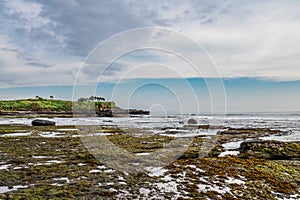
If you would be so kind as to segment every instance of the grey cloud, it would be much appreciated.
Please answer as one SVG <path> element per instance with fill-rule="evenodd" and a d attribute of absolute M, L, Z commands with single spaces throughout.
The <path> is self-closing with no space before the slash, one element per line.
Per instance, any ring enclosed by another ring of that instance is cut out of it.
<path fill-rule="evenodd" d="M 33 66 L 37 67 L 48 68 L 53 66 L 53 64 L 49 64 L 34 62 L 27 62 L 26 65 Z"/>
<path fill-rule="evenodd" d="M 157 19 L 152 21 L 154 22 L 153 23 L 157 24 L 155 25 L 164 26 L 171 26 L 172 24 L 170 20 L 162 19 Z"/>
<path fill-rule="evenodd" d="M 12 52 L 16 53 L 21 54 L 18 50 L 18 49 L 7 47 L 2 47 L 1 50 L 5 52 Z"/>
<path fill-rule="evenodd" d="M 217 9 L 217 6 L 215 5 L 208 5 L 206 6 L 201 7 L 198 11 L 197 9 L 197 13 L 199 14 L 209 14 L 213 12 Z"/>
<path fill-rule="evenodd" d="M 54 32 L 65 37 L 65 49 L 68 53 L 81 56 L 85 56 L 91 49 L 95 47 L 98 43 L 116 33 L 127 30 L 131 28 L 135 28 L 143 25 L 142 21 L 136 18 L 127 6 L 121 2 L 116 0 L 110 1 L 99 1 L 95 0 L 83 1 L 72 1 L 70 2 L 54 0 L 55 1 L 48 1 L 44 3 L 44 10 L 42 14 L 48 17 L 55 22 Z"/>
<path fill-rule="evenodd" d="M 46 52 L 52 49 L 58 43 L 57 39 L 54 34 L 50 34 L 54 24 L 50 22 L 45 24 L 41 23 L 42 24 L 36 24 L 32 25 L 32 27 L 28 29 L 29 23 L 35 23 L 31 21 L 33 20 L 28 19 L 20 14 L 16 11 L 11 13 L 7 11 L 1 13 L 0 16 L 5 19 L 5 22 L 2 24 L 1 31 L 8 39 L 8 40 L 15 48 L 14 52 L 18 54 L 18 58 L 22 59 L 27 56 L 32 57 L 30 56 L 43 51 L 46 55 Z M 37 22 L 39 19 L 43 19 L 42 17 L 38 16 Z M 3 7 L 5 6 L 4 2 L 1 2 Z"/>
<path fill-rule="evenodd" d="M 4 26 L 1 31 L 10 36 L 11 40 L 17 44 L 19 48 L 23 48 L 27 52 L 33 54 L 43 48 L 44 51 L 53 51 L 82 57 L 87 55 L 89 51 L 93 49 L 98 43 L 116 33 L 141 26 L 145 26 L 145 24 L 141 18 L 135 16 L 127 5 L 120 1 L 115 0 L 109 1 L 99 1 L 95 0 L 81 1 L 65 1 L 54 0 L 50 1 L 27 1 L 30 2 L 35 2 L 42 5 L 42 10 L 37 17 L 48 22 L 37 26 L 32 25 L 33 28 L 27 29 L 24 24 L 28 24 L 31 22 L 23 18 L 21 18 L 17 11 L 9 13 L 7 12 L 2 12 L 1 17 L 13 22 L 11 23 L 4 22 Z M 2 2 L 3 5 L 0 7 L 4 8 L 5 4 Z"/>
<path fill-rule="evenodd" d="M 13 81 L 14 81 L 14 79 L 10 77 L 10 78 L 4 75 L 1 75 L 0 73 L 0 82 L 6 82 L 7 83 L 8 82 L 9 83 Z"/>
<path fill-rule="evenodd" d="M 164 5 L 160 7 L 162 8 L 161 9 L 168 11 L 171 9 L 167 6 L 165 5 Z"/>
<path fill-rule="evenodd" d="M 88 64 L 84 66 L 81 70 L 82 73 L 87 76 L 91 79 L 96 79 L 100 77 L 101 76 L 112 76 L 116 75 L 116 73 L 121 71 L 126 68 L 126 66 L 120 63 L 113 63 L 108 66 L 107 67 L 103 65 L 99 64 Z"/>
<path fill-rule="evenodd" d="M 184 13 L 185 14 L 189 14 L 191 12 L 189 10 L 185 10 Z"/>
<path fill-rule="evenodd" d="M 126 69 L 125 65 L 118 63 L 114 63 L 109 66 L 108 67 L 104 72 L 104 75 L 112 75 L 117 74 L 115 73 L 122 71 L 125 67 Z"/>
<path fill-rule="evenodd" d="M 204 20 L 199 23 L 202 24 L 209 24 L 214 22 L 214 20 L 212 19 L 204 19 Z"/>

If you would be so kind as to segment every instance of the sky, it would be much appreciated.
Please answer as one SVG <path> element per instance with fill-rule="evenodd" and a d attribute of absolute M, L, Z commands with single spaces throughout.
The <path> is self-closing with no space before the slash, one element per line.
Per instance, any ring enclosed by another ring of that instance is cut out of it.
<path fill-rule="evenodd" d="M 287 111 L 300 111 L 300 2 L 291 0 L 251 0 L 200 0 L 178 1 L 112 0 L 108 1 L 88 0 L 52 0 L 46 1 L 24 0 L 0 0 L 0 99 L 11 99 L 41 96 L 48 97 L 52 94 L 55 98 L 68 99 L 95 94 L 117 102 L 121 107 L 134 107 L 163 112 L 177 112 L 183 110 L 187 112 L 215 111 L 226 112 Z"/>

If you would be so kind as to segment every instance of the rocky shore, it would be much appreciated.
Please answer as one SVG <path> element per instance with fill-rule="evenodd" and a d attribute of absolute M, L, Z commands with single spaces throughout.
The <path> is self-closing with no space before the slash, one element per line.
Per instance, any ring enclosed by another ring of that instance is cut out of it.
<path fill-rule="evenodd" d="M 100 111 L 91 112 L 85 111 L 87 112 L 68 112 L 62 111 L 64 112 L 52 111 L 0 111 L 0 117 L 8 117 L 12 118 L 19 117 L 19 118 L 24 117 L 28 117 L 32 118 L 43 117 L 49 118 L 56 117 L 68 118 L 73 117 L 88 117 L 92 116 L 97 117 L 122 117 L 130 115 L 149 115 L 151 111 L 147 111 L 136 109 L 123 109 L 120 108 L 116 109 L 108 109 Z"/>
<path fill-rule="evenodd" d="M 31 198 L 84 199 L 106 198 L 115 199 L 269 199 L 300 199 L 300 179 L 299 142 L 265 141 L 257 138 L 274 134 L 288 134 L 282 131 L 264 128 L 247 129 L 229 128 L 225 127 L 209 140 L 203 136 L 195 136 L 182 155 L 173 161 L 156 168 L 147 167 L 143 170 L 135 173 L 127 169 L 131 167 L 141 165 L 146 160 L 161 160 L 152 153 L 159 149 L 167 146 L 171 153 L 179 149 L 175 144 L 168 146 L 177 136 L 187 134 L 192 130 L 206 131 L 208 126 L 191 124 L 178 129 L 164 128 L 160 134 L 147 132 L 135 129 L 122 130 L 115 126 L 44 126 L 0 125 L 0 199 L 27 199 Z M 97 159 L 103 157 L 118 158 L 118 153 L 110 150 L 98 152 L 96 156 L 90 152 L 83 143 L 87 141 L 100 141 L 105 138 L 116 146 L 130 153 L 126 161 L 127 165 L 117 167 Z M 213 148 L 202 149 L 207 144 L 213 144 Z M 231 152 L 238 152 L 236 155 Z"/>

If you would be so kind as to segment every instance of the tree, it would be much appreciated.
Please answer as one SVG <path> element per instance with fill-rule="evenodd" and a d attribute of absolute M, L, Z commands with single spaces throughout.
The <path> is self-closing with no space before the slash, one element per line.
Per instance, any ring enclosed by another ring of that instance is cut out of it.
<path fill-rule="evenodd" d="M 79 97 L 78 102 L 82 102 L 87 101 L 87 98 L 80 98 Z"/>
<path fill-rule="evenodd" d="M 101 97 L 95 97 L 97 101 L 105 101 L 105 98 Z"/>
<path fill-rule="evenodd" d="M 95 99 L 95 97 L 93 96 L 91 96 L 87 99 L 90 101 L 94 101 Z"/>
<path fill-rule="evenodd" d="M 34 97 L 39 100 L 43 100 L 43 98 L 39 96 Z"/>
<path fill-rule="evenodd" d="M 98 102 L 103 101 L 105 101 L 105 98 L 101 97 L 94 96 L 95 97 L 91 96 L 89 99 L 91 99 L 93 97 L 93 101 L 94 100 Z"/>
<path fill-rule="evenodd" d="M 51 95 L 49 98 L 52 99 L 55 97 Z"/>

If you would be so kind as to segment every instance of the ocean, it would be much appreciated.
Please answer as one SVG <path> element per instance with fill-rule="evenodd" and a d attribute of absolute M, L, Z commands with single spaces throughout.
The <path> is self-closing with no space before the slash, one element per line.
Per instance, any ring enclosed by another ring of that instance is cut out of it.
<path fill-rule="evenodd" d="M 117 117 L 105 117 L 67 118 L 52 118 L 47 120 L 55 121 L 57 126 L 70 125 L 93 125 L 116 126 L 121 129 L 127 130 L 129 128 L 139 129 L 149 133 L 158 134 L 167 134 L 164 130 L 173 131 L 178 131 L 178 134 L 173 134 L 170 136 L 179 137 L 189 137 L 201 135 L 209 136 L 217 134 L 218 131 L 229 128 L 265 128 L 282 131 L 284 134 L 267 136 L 259 139 L 285 141 L 300 141 L 300 113 L 290 113 L 249 113 L 245 114 L 239 113 L 220 115 L 203 114 L 197 115 L 179 115 L 157 116 L 145 115 L 139 116 Z M 29 118 L 0 118 L 0 124 L 13 124 L 30 125 L 32 120 Z M 188 119 L 195 119 L 199 125 L 209 125 L 212 127 L 207 130 L 201 129 L 183 129 L 188 123 Z M 40 118 L 44 120 L 48 118 Z"/>

